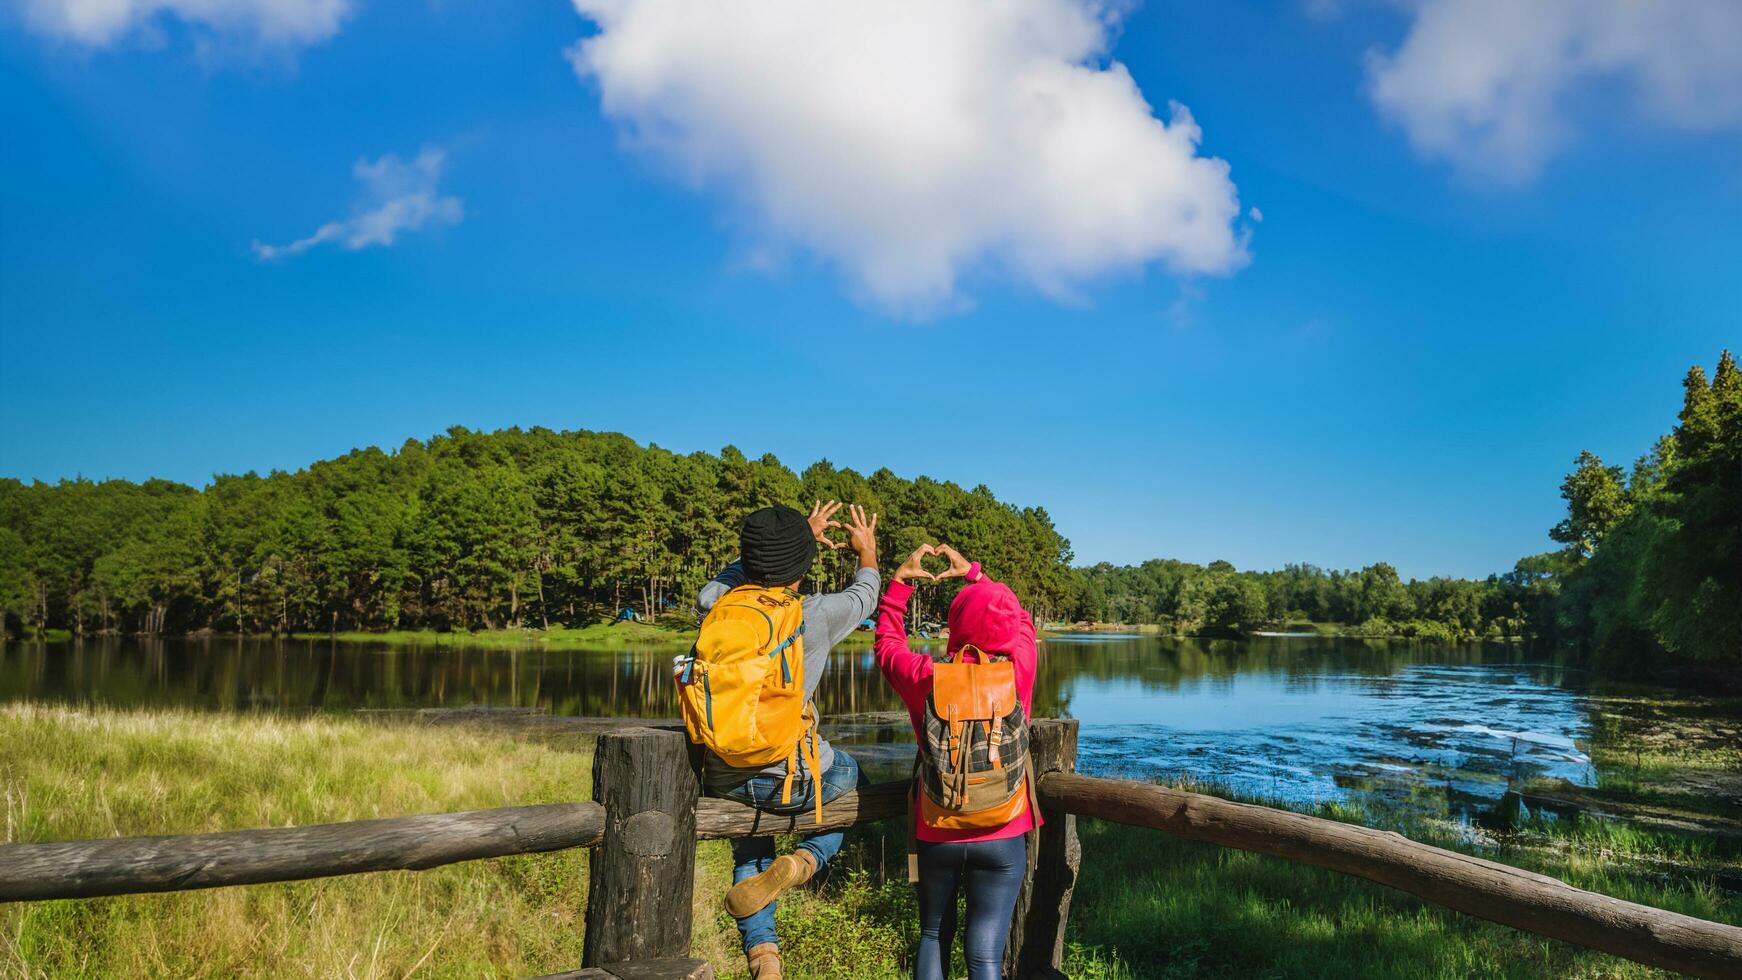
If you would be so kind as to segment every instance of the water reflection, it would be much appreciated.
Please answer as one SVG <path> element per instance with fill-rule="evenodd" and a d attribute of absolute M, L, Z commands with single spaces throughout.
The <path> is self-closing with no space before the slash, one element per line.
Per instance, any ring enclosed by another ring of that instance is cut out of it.
<path fill-rule="evenodd" d="M 1508 647 L 1319 639 L 1203 641 L 1148 637 L 1089 636 L 1053 638 L 1044 644 L 1036 691 L 1036 713 L 1081 719 L 1081 768 L 1091 773 L 1143 778 L 1187 779 L 1296 803 L 1356 798 L 1431 804 L 1461 816 L 1492 807 L 1523 779 L 1550 776 L 1589 786 L 1596 774 L 1578 744 L 1590 735 L 1590 712 L 1574 674 Z M 499 651 L 281 640 L 125 640 L 6 645 L 0 652 L 0 699 L 232 711 L 434 707 L 474 705 L 535 706 L 559 715 L 671 717 L 677 714 L 667 651 Z M 837 651 L 819 697 L 826 715 L 900 710 L 866 650 Z M 857 741 L 906 736 L 896 731 L 859 732 Z"/>

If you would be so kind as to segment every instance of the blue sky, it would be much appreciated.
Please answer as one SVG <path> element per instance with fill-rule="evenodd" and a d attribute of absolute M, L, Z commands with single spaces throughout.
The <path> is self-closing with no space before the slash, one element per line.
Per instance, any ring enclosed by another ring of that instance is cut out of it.
<path fill-rule="evenodd" d="M 6 14 L 0 33 L 0 476 L 168 478 L 201 484 L 214 472 L 267 471 L 460 426 L 615 429 L 678 451 L 740 449 L 987 485 L 1007 501 L 1046 506 L 1082 561 L 1226 558 L 1244 567 L 1393 561 L 1405 575 L 1484 575 L 1549 546 L 1561 475 L 1583 447 L 1627 464 L 1673 423 L 1682 372 L 1742 340 L 1742 21 L 1728 3 L 1686 5 L 1688 23 L 1636 31 L 1623 4 L 1591 4 L 1588 17 L 1495 19 L 1477 3 L 1146 3 L 1113 20 L 1068 0 L 1020 0 L 1014 25 L 932 14 L 953 6 L 853 5 L 858 21 L 767 24 L 724 2 L 724 22 L 684 32 L 637 16 L 677 0 L 512 3 L 224 0 L 217 21 L 176 0 L 118 6 L 42 0 Z M 1024 113 L 1053 104 L 1100 123 L 1066 132 Z M 1472 23 L 1485 38 L 1487 78 L 1463 72 Z"/>

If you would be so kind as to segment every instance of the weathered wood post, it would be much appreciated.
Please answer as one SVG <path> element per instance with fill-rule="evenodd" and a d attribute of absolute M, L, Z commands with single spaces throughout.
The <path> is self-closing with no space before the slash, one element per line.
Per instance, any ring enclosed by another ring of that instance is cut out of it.
<path fill-rule="evenodd" d="M 1042 805 L 1043 826 L 1038 834 L 1028 835 L 1028 872 L 1019 894 L 1005 960 L 1005 974 L 1015 980 L 1038 978 L 1060 978 L 1066 923 L 1082 854 L 1073 815 Z M 1030 725 L 1030 745 L 1035 779 L 1048 772 L 1074 772 L 1077 750 L 1078 721 L 1066 719 L 1035 719 Z"/>
<path fill-rule="evenodd" d="M 599 735 L 593 771 L 594 798 L 605 807 L 603 842 L 591 855 L 582 966 L 591 967 L 642 959 L 688 957 L 690 946 L 696 836 L 697 777 L 689 762 L 688 738 L 680 732 L 638 728 Z"/>

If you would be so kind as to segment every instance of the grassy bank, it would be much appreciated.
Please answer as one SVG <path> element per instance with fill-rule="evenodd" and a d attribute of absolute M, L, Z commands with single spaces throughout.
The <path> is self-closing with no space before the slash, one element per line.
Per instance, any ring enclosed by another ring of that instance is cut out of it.
<path fill-rule="evenodd" d="M 327 717 L 301 719 L 160 712 L 122 713 L 14 705 L 0 708 L 0 784 L 5 842 L 190 832 L 303 824 L 589 797 L 590 754 L 449 729 L 395 728 Z M 585 880 L 583 851 L 467 863 L 420 873 L 391 873 L 158 895 L 0 906 L 0 977 L 398 977 L 409 976 L 524 977 L 578 965 Z"/>
<path fill-rule="evenodd" d="M 1253 977 L 1468 978 L 1636 978 L 1672 976 L 1633 963 L 1464 916 L 1366 882 L 1278 859 L 1176 840 L 1152 831 L 1087 819 L 1080 823 L 1084 859 L 1071 913 L 1065 972 L 1076 980 Z M 905 878 L 904 838 L 898 827 L 886 826 L 853 832 L 824 888 L 781 905 L 777 917 L 792 976 L 846 980 L 863 977 L 895 979 L 911 975 L 907 957 L 917 941 L 916 906 Z M 1742 924 L 1742 907 L 1702 877 L 1635 873 L 1627 859 L 1606 854 L 1607 842 L 1566 840 L 1559 850 L 1506 846 L 1486 853 L 1593 890 L 1706 918 Z M 726 977 L 741 978 L 730 919 L 717 910 L 729 866 L 723 845 L 716 860 L 698 877 L 697 954 L 710 956 Z M 1444 846 L 1455 843 L 1453 836 L 1418 830 L 1413 835 Z M 957 945 L 955 978 L 964 974 Z M 1349 817 L 1353 812 L 1328 810 L 1323 815 Z"/>
<path fill-rule="evenodd" d="M 1586 747 L 1598 774 L 1596 786 L 1580 787 L 1561 782 L 1538 781 L 1524 786 L 1526 802 L 1536 800 L 1551 808 L 1561 806 L 1622 818 L 1647 830 L 1702 828 L 1724 845 L 1742 852 L 1742 700 L 1652 691 L 1647 694 L 1630 693 L 1601 693 L 1591 699 L 1593 734 Z M 1582 820 L 1587 827 L 1600 821 Z"/>
<path fill-rule="evenodd" d="M 357 631 L 293 634 L 293 638 L 307 640 L 370 643 L 394 646 L 457 646 L 492 649 L 522 649 L 528 647 L 583 649 L 615 649 L 627 647 L 686 649 L 696 638 L 695 625 L 672 617 L 655 624 L 636 622 L 602 623 L 576 628 L 557 627 L 549 629 L 511 629 L 441 632 L 430 630 L 403 630 L 379 632 Z"/>
<path fill-rule="evenodd" d="M 593 625 L 589 627 L 458 632 L 412 631 L 313 633 L 293 634 L 293 638 L 305 640 L 371 643 L 395 646 L 459 646 L 490 649 L 523 649 L 530 647 L 561 649 L 619 649 L 631 647 L 642 649 L 685 651 L 695 640 L 698 632 L 693 622 L 674 616 L 655 624 L 635 622 Z M 836 645 L 835 649 L 870 649 L 875 639 L 871 630 L 855 630 Z M 911 640 L 917 646 L 943 648 L 947 640 L 939 637 L 928 640 Z M 1042 638 L 1054 635 L 1043 630 Z"/>
<path fill-rule="evenodd" d="M 6 841 L 183 832 L 316 822 L 588 797 L 591 746 L 580 738 L 528 744 L 522 736 L 478 730 L 388 725 L 329 716 L 293 718 L 0 706 L 0 773 Z M 521 977 L 573 967 L 579 963 L 586 873 L 584 851 L 467 863 L 420 873 L 392 873 L 154 896 L 0 906 L 0 977 L 242 976 Z M 1375 885 L 1286 862 L 1174 840 L 1150 831 L 1084 820 L 1084 862 L 1071 919 L 1067 972 L 1079 980 L 1136 977 L 1643 977 L 1657 974 L 1626 962 L 1447 912 Z M 905 839 L 898 825 L 887 823 L 854 831 L 826 883 L 783 902 L 777 915 L 792 978 L 902 978 L 917 935 L 915 903 L 905 879 Z M 1714 885 L 1713 873 L 1742 861 L 1734 842 L 1668 831 L 1622 832 L 1607 824 L 1565 820 L 1514 829 L 1483 852 L 1606 893 L 1707 918 L 1742 923 L 1742 904 Z M 696 953 L 712 959 L 724 977 L 743 977 L 735 930 L 720 904 L 731 873 L 728 844 L 706 841 L 699 850 L 694 919 Z M 1403 827 L 1413 838 L 1467 848 L 1449 826 L 1420 821 Z M 1410 818 L 1329 807 L 1323 815 L 1384 824 Z"/>
<path fill-rule="evenodd" d="M 0 640 L 9 641 L 21 640 L 27 642 L 46 642 L 55 643 L 66 642 L 72 639 L 74 634 L 70 629 L 46 628 L 44 629 L 27 629 L 16 635 L 5 632 L 0 632 Z"/>
<path fill-rule="evenodd" d="M 1412 640 L 1433 640 L 1449 642 L 1517 642 L 1522 638 L 1497 635 L 1473 635 L 1458 632 L 1436 622 L 1421 620 L 1395 622 L 1381 619 L 1375 619 L 1357 624 L 1328 622 L 1294 621 L 1267 624 L 1260 627 L 1193 630 L 1189 629 L 1178 631 L 1165 625 L 1149 623 L 1129 624 L 1095 623 L 1053 624 L 1056 632 L 1119 633 L 1212 639 L 1226 639 L 1247 636 L 1278 633 L 1307 637 Z"/>
<path fill-rule="evenodd" d="M 1473 919 L 1358 880 L 1283 861 L 1174 839 L 1095 821 L 1082 822 L 1085 861 L 1072 914 L 1072 939 L 1080 950 L 1094 950 L 1117 965 L 1112 975 L 1152 977 L 1511 977 L 1639 977 L 1667 975 L 1622 960 Z M 1590 849 L 1554 856 L 1509 850 L 1498 857 L 1594 890 L 1707 918 L 1740 921 L 1742 910 L 1703 882 L 1647 881 L 1616 871 L 1609 860 Z"/>

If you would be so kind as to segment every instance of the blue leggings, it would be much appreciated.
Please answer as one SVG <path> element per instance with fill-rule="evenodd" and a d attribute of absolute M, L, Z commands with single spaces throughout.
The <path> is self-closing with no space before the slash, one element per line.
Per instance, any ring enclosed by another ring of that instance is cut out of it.
<path fill-rule="evenodd" d="M 967 910 L 965 946 L 968 980 L 1001 980 L 1007 939 L 1026 864 L 1025 836 L 1020 835 L 996 840 L 961 843 L 917 842 L 919 869 L 918 895 L 921 932 L 915 967 L 915 980 L 944 980 L 956 929 L 958 888 L 965 885 Z"/>

